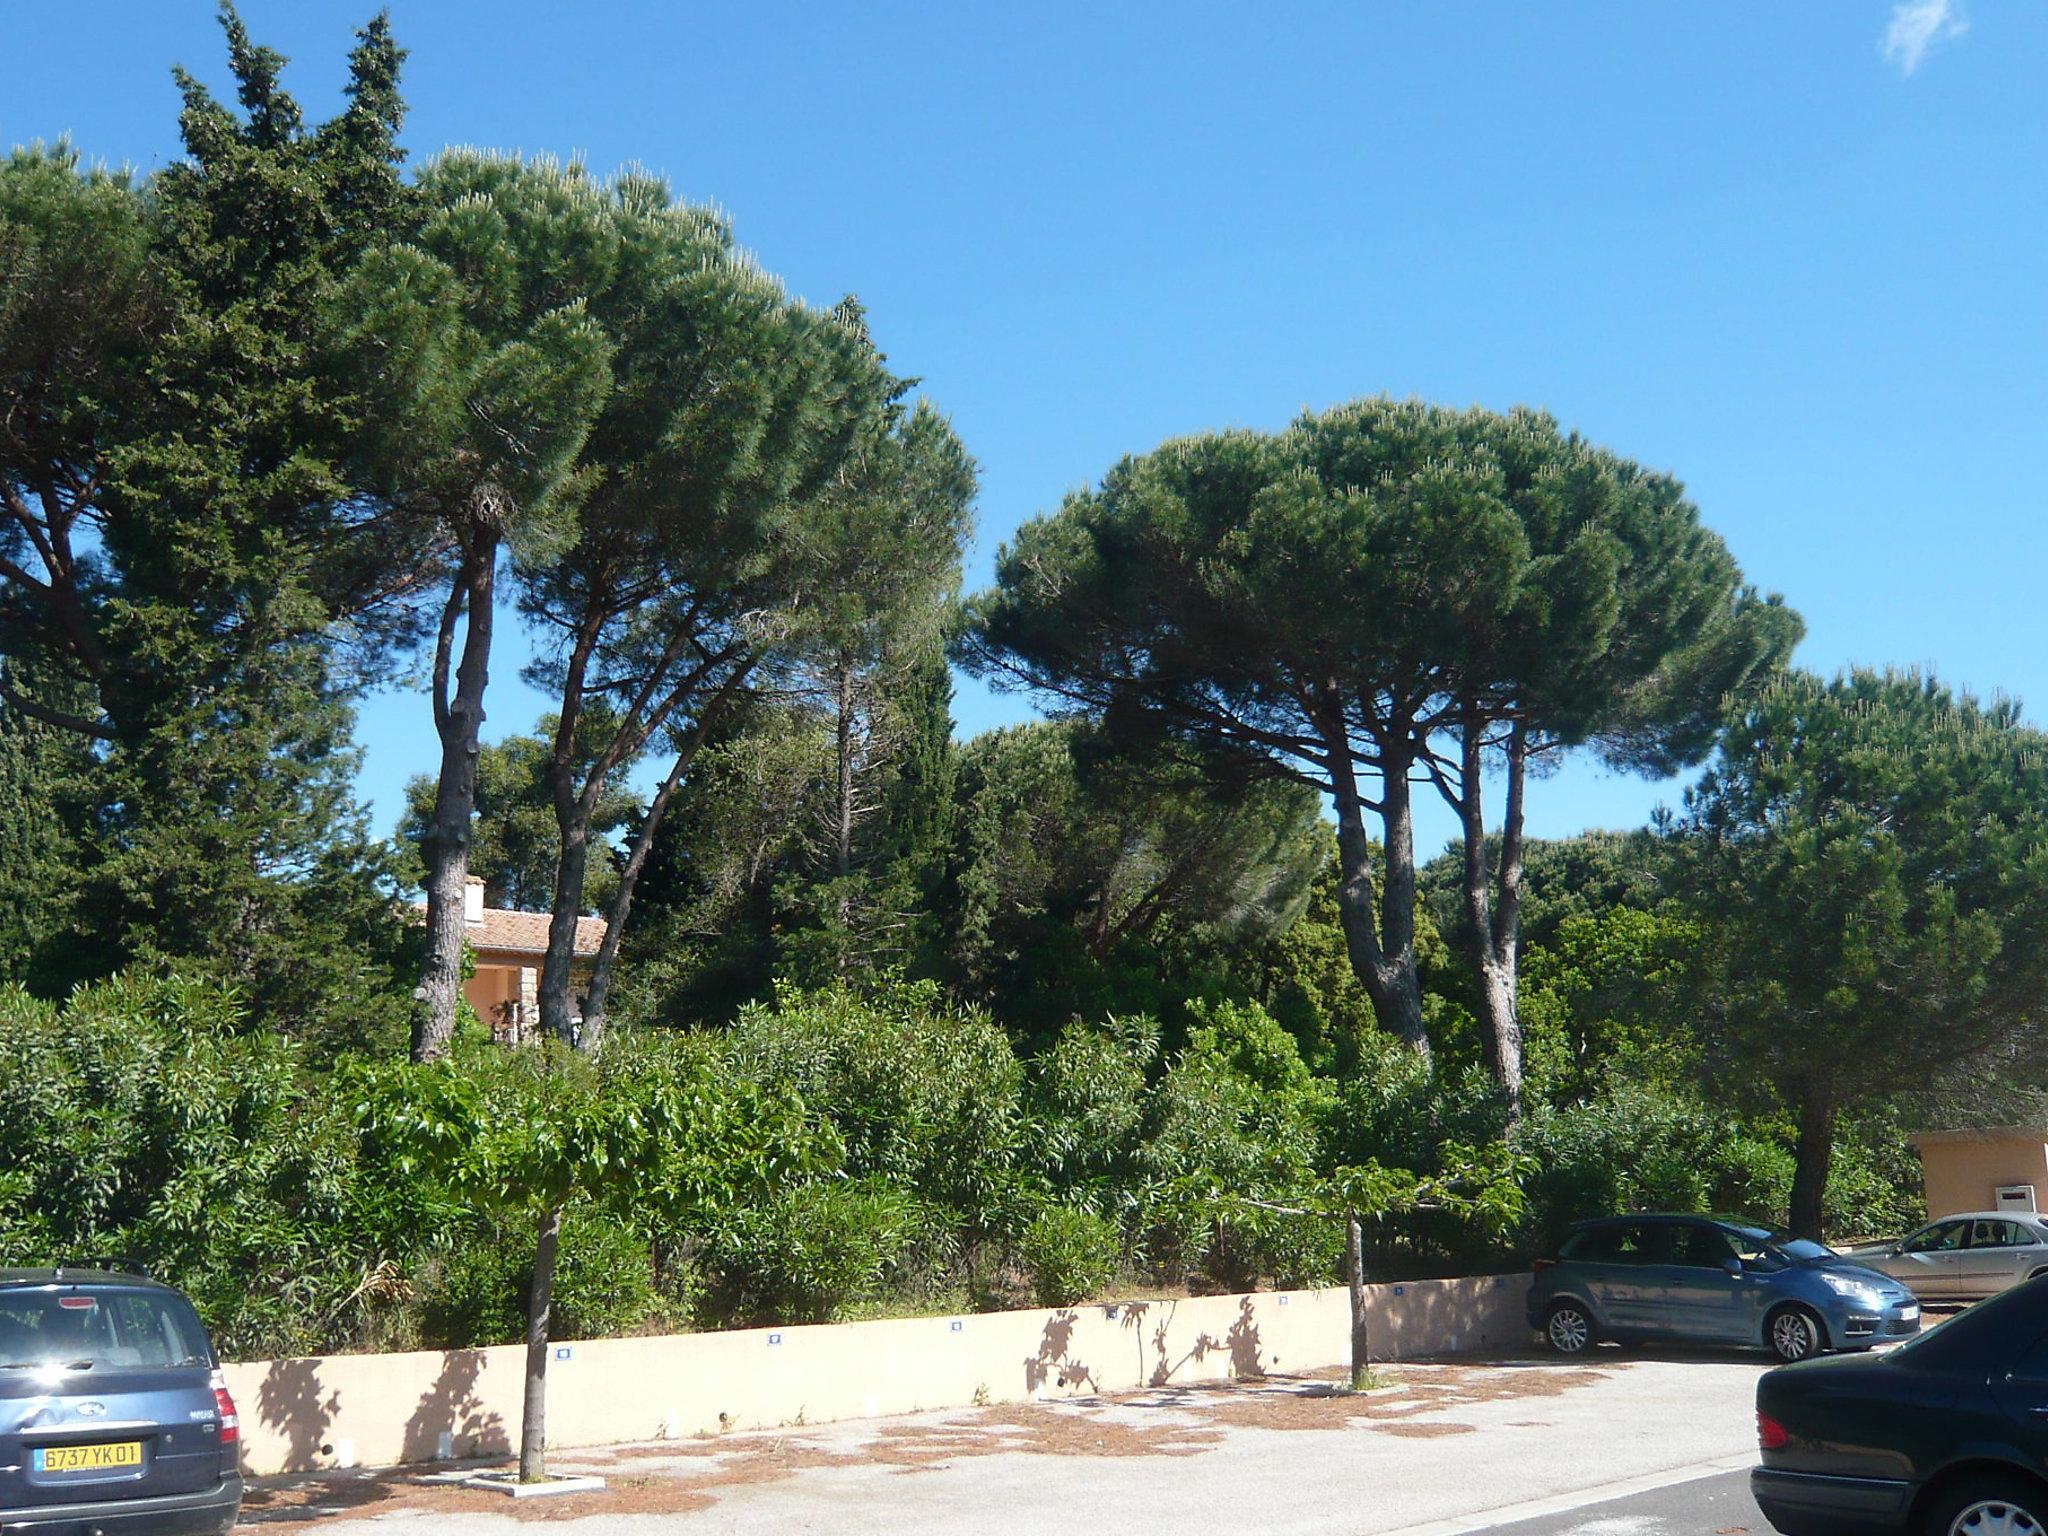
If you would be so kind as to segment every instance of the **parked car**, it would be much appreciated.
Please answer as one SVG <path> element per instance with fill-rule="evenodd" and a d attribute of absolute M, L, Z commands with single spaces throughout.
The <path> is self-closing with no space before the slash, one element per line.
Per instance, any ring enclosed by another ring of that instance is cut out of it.
<path fill-rule="evenodd" d="M 1538 1261 L 1527 1305 L 1530 1322 L 1560 1354 L 1580 1354 L 1601 1339 L 1695 1341 L 1765 1346 L 1787 1362 L 1834 1349 L 1857 1349 L 1914 1335 L 1920 1327 L 1920 1305 L 1901 1283 L 1788 1232 L 1728 1218 L 1647 1214 L 1579 1222 L 1552 1259 Z"/>
<path fill-rule="evenodd" d="M 1756 1399 L 1762 1464 L 1752 1471 L 1752 1494 L 1771 1524 L 1786 1536 L 2037 1536 L 2048 1527 L 2048 1359 L 2048 1278 L 2025 1282 L 1883 1354 L 1813 1361 L 1769 1371 L 1760 1379 Z"/>
<path fill-rule="evenodd" d="M 1993 1212 L 1975 1212 L 1948 1216 L 1931 1223 L 1895 1243 L 1853 1249 L 1848 1256 L 1905 1283 L 1923 1301 L 1978 1300 L 2048 1272 L 2048 1226 L 2037 1215 Z"/>
<path fill-rule="evenodd" d="M 136 1275 L 96 1268 L 0 1269 L 0 1533 L 52 1536 L 214 1536 L 235 1526 L 244 1489 L 238 1468 L 239 1418 L 209 1338 L 190 1302 L 177 1290 Z"/>

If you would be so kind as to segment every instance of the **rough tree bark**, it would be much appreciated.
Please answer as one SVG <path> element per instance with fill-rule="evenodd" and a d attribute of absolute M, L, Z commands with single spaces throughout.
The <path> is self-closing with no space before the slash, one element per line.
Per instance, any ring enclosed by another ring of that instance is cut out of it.
<path fill-rule="evenodd" d="M 442 750 L 434 809 L 422 849 L 426 864 L 426 944 L 414 1018 L 412 1057 L 417 1062 L 437 1059 L 448 1053 L 461 992 L 467 879 L 492 628 L 497 539 L 484 536 L 466 545 L 443 612 L 436 643 L 432 685 L 434 721 Z M 465 629 L 451 697 L 450 680 L 457 623 Z"/>
<path fill-rule="evenodd" d="M 1830 1094 L 1817 1084 L 1805 1084 L 1799 1094 L 1795 1172 L 1790 1197 L 1789 1223 L 1795 1234 L 1817 1241 L 1823 1240 L 1825 1221 L 1825 1193 L 1831 1166 L 1836 1115 L 1836 1107 Z"/>
<path fill-rule="evenodd" d="M 1353 970 L 1367 990 L 1381 1025 L 1427 1061 L 1431 1053 L 1424 1024 L 1414 942 L 1413 911 L 1414 866 L 1406 762 L 1398 756 L 1382 765 L 1386 796 L 1380 807 L 1385 825 L 1389 889 L 1384 937 L 1364 816 L 1367 807 L 1359 788 L 1348 741 L 1340 730 L 1325 732 L 1338 827 L 1340 917 Z M 1407 901 L 1394 900 L 1398 888 L 1407 890 Z"/>
<path fill-rule="evenodd" d="M 1472 931 L 1471 954 L 1479 984 L 1481 1021 L 1490 1071 L 1508 1101 L 1510 1118 L 1520 1118 L 1524 1063 L 1518 1008 L 1519 918 L 1523 868 L 1523 809 L 1527 751 L 1523 726 L 1511 725 L 1506 747 L 1507 779 L 1499 869 L 1489 868 L 1482 787 L 1485 723 L 1469 712 L 1461 730 L 1459 778 L 1454 806 L 1460 816 L 1463 845 L 1463 893 L 1465 912 Z"/>
<path fill-rule="evenodd" d="M 1346 1217 L 1346 1271 L 1349 1291 L 1351 1383 L 1353 1390 L 1364 1390 L 1371 1379 L 1369 1327 L 1365 1297 L 1362 1230 L 1359 1216 L 1354 1212 Z"/>
<path fill-rule="evenodd" d="M 546 1481 L 546 1377 L 549 1354 L 552 1295 L 563 1210 L 558 1204 L 549 1206 L 540 1217 L 528 1314 L 519 1475 L 522 1482 Z"/>
<path fill-rule="evenodd" d="M 675 795 L 698 754 L 717 712 L 741 689 L 750 668 L 740 671 L 693 723 L 678 747 L 675 759 L 628 846 L 614 898 L 605 913 L 606 931 L 595 959 L 585 1003 L 580 1047 L 588 1054 L 596 1054 L 602 1048 L 606 1023 L 606 1005 L 624 929 L 630 913 L 637 880 L 645 865 L 653 841 Z"/>

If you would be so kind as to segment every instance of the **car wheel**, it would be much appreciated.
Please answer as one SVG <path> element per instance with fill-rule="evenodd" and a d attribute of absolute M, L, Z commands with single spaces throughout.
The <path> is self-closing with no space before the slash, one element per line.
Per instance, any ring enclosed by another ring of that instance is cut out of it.
<path fill-rule="evenodd" d="M 1561 1354 L 1574 1355 L 1582 1353 L 1591 1347 L 1595 1339 L 1591 1317 L 1575 1302 L 1560 1302 L 1551 1308 L 1546 1319 L 1545 1336 L 1552 1349 Z"/>
<path fill-rule="evenodd" d="M 1820 1353 L 1824 1346 L 1819 1321 L 1812 1313 L 1801 1307 L 1786 1307 L 1772 1315 L 1767 1324 L 1766 1335 L 1771 1350 L 1780 1361 L 1791 1363 L 1809 1358 Z"/>
<path fill-rule="evenodd" d="M 1948 1491 L 1930 1507 L 1924 1529 L 1928 1536 L 2048 1536 L 2043 1523 L 2048 1520 L 2048 1502 L 2041 1487 L 2018 1478 L 1994 1478 L 1971 1479 Z"/>

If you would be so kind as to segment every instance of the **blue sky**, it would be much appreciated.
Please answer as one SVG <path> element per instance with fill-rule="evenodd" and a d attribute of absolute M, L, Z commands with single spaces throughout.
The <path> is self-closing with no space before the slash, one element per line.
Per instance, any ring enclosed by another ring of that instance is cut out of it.
<path fill-rule="evenodd" d="M 1684 7 L 1635 3 L 835 5 L 393 0 L 417 156 L 449 143 L 580 155 L 599 171 L 638 161 L 727 210 L 764 265 L 819 302 L 857 291 L 896 367 L 920 375 L 983 464 L 980 534 L 968 581 L 979 586 L 1002 537 L 1125 453 L 1204 427 L 1281 425 L 1300 408 L 1382 391 L 1458 404 L 1541 404 L 1599 442 L 1681 476 L 1756 583 L 1784 592 L 1809 622 L 1802 664 L 1928 663 L 1953 682 L 2048 703 L 2048 480 L 2048 113 L 2048 5 L 2010 0 L 1830 0 Z M 0 66 L 0 140 L 69 135 L 87 154 L 152 169 L 177 154 L 171 62 L 222 81 L 219 37 L 206 0 L 83 0 L 69 7 L 10 5 Z M 314 112 L 333 106 L 351 33 L 371 6 L 330 0 L 244 0 L 252 31 L 294 58 L 288 80 Z M 1638 823 L 1677 790 L 1575 766 L 1533 787 L 1529 821 L 1539 835 Z M 387 827 L 406 776 L 432 766 L 425 697 L 396 691 L 365 707 L 363 791 Z M 494 670 L 491 733 L 529 728 L 541 702 L 517 683 L 510 647 Z M 963 681 L 955 711 L 964 732 L 1024 716 L 1027 706 Z M 1433 848 L 1452 828 L 1435 815 L 1421 829 Z"/>

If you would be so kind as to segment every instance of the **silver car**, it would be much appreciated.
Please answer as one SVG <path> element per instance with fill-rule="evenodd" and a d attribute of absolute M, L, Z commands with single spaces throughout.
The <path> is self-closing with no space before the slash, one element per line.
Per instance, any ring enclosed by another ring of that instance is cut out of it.
<path fill-rule="evenodd" d="M 2048 1271 L 2048 1222 L 2031 1213 L 1979 1212 L 1945 1216 L 1892 1244 L 1852 1250 L 1849 1258 L 1904 1282 L 1921 1301 L 1979 1300 Z"/>

